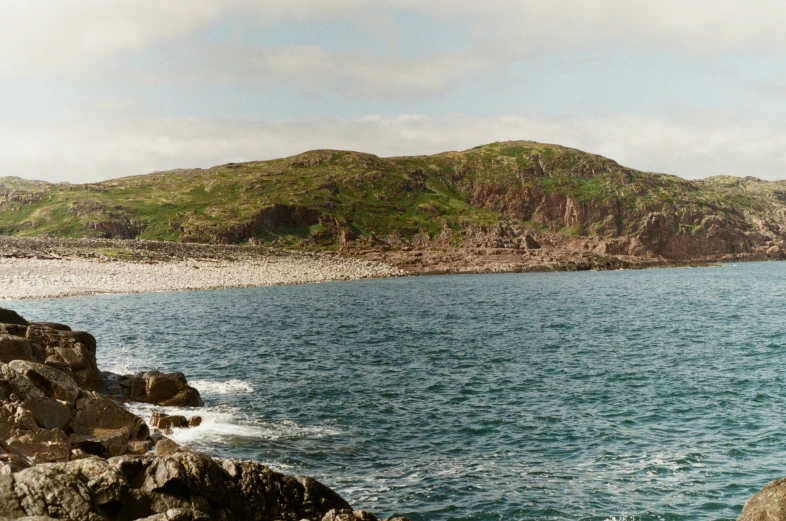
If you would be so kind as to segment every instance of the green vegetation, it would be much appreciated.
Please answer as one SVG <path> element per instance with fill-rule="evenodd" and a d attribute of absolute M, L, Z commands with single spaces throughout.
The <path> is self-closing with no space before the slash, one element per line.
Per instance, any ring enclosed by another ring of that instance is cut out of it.
<path fill-rule="evenodd" d="M 345 238 L 395 237 L 407 240 L 440 235 L 444 230 L 488 229 L 506 222 L 569 236 L 583 236 L 607 231 L 610 222 L 627 230 L 636 230 L 649 213 L 679 213 L 683 228 L 695 231 L 705 215 L 738 216 L 745 212 L 766 215 L 773 212 L 773 202 L 786 201 L 786 184 L 722 177 L 692 182 L 674 176 L 634 171 L 603 157 L 560 146 L 521 141 L 484 145 L 470 150 L 427 156 L 382 158 L 368 154 L 330 150 L 315 151 L 272 161 L 222 165 L 208 169 L 182 170 L 123 178 L 90 185 L 51 184 L 0 177 L 0 235 L 81 237 L 102 236 L 210 242 L 259 242 L 290 247 L 333 249 Z M 107 257 L 123 258 L 124 252 L 105 251 Z M 565 214 L 572 207 L 576 216 L 569 223 Z"/>

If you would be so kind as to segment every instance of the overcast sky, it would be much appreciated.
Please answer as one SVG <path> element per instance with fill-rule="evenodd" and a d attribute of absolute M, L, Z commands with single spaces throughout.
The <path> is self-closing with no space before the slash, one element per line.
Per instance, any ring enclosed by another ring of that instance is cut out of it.
<path fill-rule="evenodd" d="M 322 147 L 358 150 L 386 156 L 460 150 L 495 141 L 524 139 L 561 144 L 608 156 L 627 166 L 693 178 L 724 174 L 786 180 L 786 3 L 771 0 L 417 0 L 0 0 L 0 174 L 55 181 L 87 182 L 174 168 L 207 167 L 221 163 L 276 158 Z"/>

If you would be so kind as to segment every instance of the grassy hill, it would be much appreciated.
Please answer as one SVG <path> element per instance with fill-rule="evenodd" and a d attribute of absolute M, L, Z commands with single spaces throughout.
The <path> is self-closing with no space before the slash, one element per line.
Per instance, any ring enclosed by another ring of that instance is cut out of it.
<path fill-rule="evenodd" d="M 425 156 L 382 158 L 369 154 L 323 149 L 277 160 L 222 165 L 208 169 L 176 170 L 82 185 L 0 180 L 0 234 L 21 236 L 116 237 L 192 242 L 239 243 L 248 242 L 314 249 L 358 247 L 405 247 L 413 245 L 527 247 L 520 239 L 528 235 L 547 242 L 625 255 L 657 255 L 679 259 L 749 254 L 780 256 L 786 237 L 786 182 L 767 182 L 752 178 L 718 177 L 695 181 L 625 168 L 610 159 L 561 146 L 521 141 L 489 144 L 465 151 Z"/>

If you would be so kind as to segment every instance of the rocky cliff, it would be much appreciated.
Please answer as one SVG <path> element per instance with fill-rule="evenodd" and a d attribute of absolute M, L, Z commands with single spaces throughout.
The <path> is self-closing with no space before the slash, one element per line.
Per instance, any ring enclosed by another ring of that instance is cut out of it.
<path fill-rule="evenodd" d="M 141 401 L 155 404 L 200 407 L 203 403 L 197 390 L 189 386 L 183 374 L 153 371 L 131 375 L 118 375 L 97 370 L 95 338 L 85 332 L 73 331 L 66 325 L 54 323 L 30 323 L 15 312 L 0 308 L 0 520 L 145 521 L 269 520 L 376 521 L 376 517 L 365 511 L 356 511 L 335 492 L 312 478 L 281 475 L 254 461 L 218 460 L 180 448 L 163 434 L 169 429 L 196 426 L 202 420 L 197 416 L 190 418 L 154 414 L 150 426 L 121 405 L 123 401 Z"/>
<path fill-rule="evenodd" d="M 176 170 L 85 185 L 24 185 L 0 195 L 0 234 L 24 236 L 132 238 L 204 243 L 246 243 L 353 252 L 485 248 L 501 248 L 517 251 L 534 249 L 535 245 L 606 255 L 669 259 L 682 261 L 759 258 L 783 258 L 786 245 L 786 183 L 747 178 L 717 177 L 693 181 L 624 167 L 609 159 L 561 146 L 519 141 L 490 144 L 465 151 L 426 156 L 386 158 L 355 152 L 320 150 L 272 161 L 229 164 L 208 169 Z"/>

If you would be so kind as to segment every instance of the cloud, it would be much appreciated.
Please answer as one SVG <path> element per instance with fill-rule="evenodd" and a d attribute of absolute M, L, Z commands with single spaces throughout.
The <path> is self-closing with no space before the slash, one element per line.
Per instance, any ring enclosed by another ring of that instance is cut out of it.
<path fill-rule="evenodd" d="M 287 122 L 220 120 L 127 115 L 114 118 L 72 121 L 33 127 L 0 126 L 0 141 L 4 143 L 4 152 L 0 158 L 0 175 L 11 175 L 55 181 L 87 182 L 174 168 L 205 167 L 231 162 L 269 159 L 290 155 L 317 148 L 347 149 L 375 153 L 382 156 L 426 154 L 465 149 L 488 142 L 522 139 L 556 143 L 607 156 L 627 166 L 643 170 L 664 172 L 692 178 L 723 174 L 778 179 L 786 178 L 786 124 L 746 122 L 732 115 L 698 113 L 671 120 L 644 115 L 622 115 L 594 118 L 506 115 L 494 117 L 451 116 L 432 118 L 418 115 L 376 116 L 352 120 L 325 119 Z"/>
<path fill-rule="evenodd" d="M 410 58 L 382 57 L 360 52 L 333 52 L 317 46 L 288 46 L 269 50 L 250 48 L 242 49 L 236 48 L 206 49 L 201 53 L 204 58 L 203 64 L 195 69 L 190 66 L 173 72 L 194 83 L 201 83 L 207 75 L 215 82 L 230 84 L 246 83 L 253 84 L 275 84 L 296 85 L 307 91 L 322 92 L 328 89 L 337 91 L 349 97 L 394 98 L 429 95 L 444 92 L 454 81 L 485 69 L 490 65 L 484 57 L 472 52 L 463 51 L 436 53 L 421 57 Z"/>

